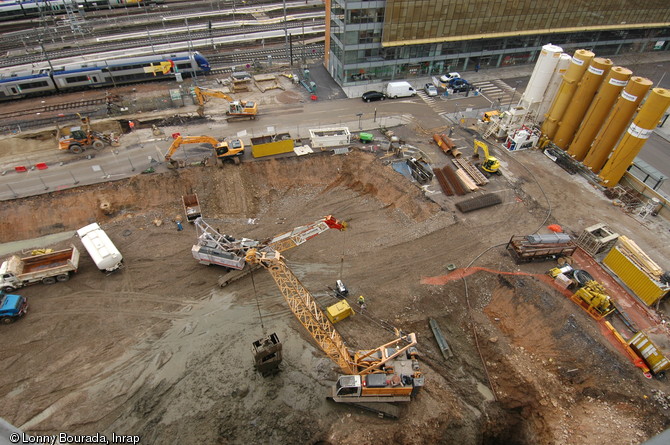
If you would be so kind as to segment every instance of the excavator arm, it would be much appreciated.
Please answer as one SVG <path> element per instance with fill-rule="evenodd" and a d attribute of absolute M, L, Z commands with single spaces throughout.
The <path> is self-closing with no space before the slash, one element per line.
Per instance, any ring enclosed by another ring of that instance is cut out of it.
<path fill-rule="evenodd" d="M 194 91 L 197 100 L 200 106 L 204 105 L 207 101 L 206 97 L 215 97 L 224 99 L 233 103 L 234 99 L 225 93 L 219 91 L 201 88 L 196 86 L 194 87 Z"/>
<path fill-rule="evenodd" d="M 484 170 L 485 174 L 489 174 L 491 173 L 500 175 L 501 173 L 499 169 L 500 165 L 498 159 L 490 155 L 487 143 L 485 143 L 476 139 L 474 141 L 473 158 L 479 158 L 478 148 L 482 150 L 484 156 L 484 160 L 481 165 L 481 169 Z"/>
<path fill-rule="evenodd" d="M 179 147 L 184 144 L 197 143 L 207 143 L 211 145 L 215 148 L 220 145 L 220 142 L 214 138 L 209 136 L 179 136 L 174 139 L 165 156 L 165 162 L 171 162 L 172 157 Z"/>
<path fill-rule="evenodd" d="M 226 100 L 229 104 L 229 108 L 226 114 L 232 118 L 246 117 L 254 119 L 258 111 L 258 106 L 256 102 L 252 101 L 239 101 L 235 100 L 230 96 L 224 92 L 197 87 L 194 87 L 194 93 L 199 106 L 197 111 L 200 116 L 204 116 L 204 106 L 207 101 L 207 97 L 214 97 Z"/>

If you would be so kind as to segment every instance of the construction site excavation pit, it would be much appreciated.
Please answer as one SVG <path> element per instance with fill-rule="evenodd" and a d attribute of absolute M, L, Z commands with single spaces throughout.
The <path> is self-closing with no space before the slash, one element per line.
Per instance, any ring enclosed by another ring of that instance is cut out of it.
<path fill-rule="evenodd" d="M 497 226 L 521 232 L 543 221 L 542 204 L 531 201 L 525 189 L 500 194 L 507 209 L 489 208 L 463 215 L 437 205 L 418 187 L 370 154 L 354 151 L 343 157 L 324 152 L 305 158 L 283 158 L 216 167 L 190 167 L 3 203 L 0 240 L 6 243 L 75 230 L 98 221 L 123 255 L 125 267 L 116 274 L 101 274 L 91 259 L 83 255 L 78 272 L 68 281 L 51 286 L 35 285 L 21 291 L 31 302 L 30 314 L 3 333 L 1 371 L 2 417 L 31 434 L 94 433 L 138 434 L 143 444 L 174 443 L 363 444 L 371 443 L 548 444 L 584 443 L 581 438 L 594 437 L 616 444 L 654 435 L 668 419 L 646 400 L 628 361 L 599 337 L 598 327 L 542 279 L 542 266 L 521 274 L 501 247 L 480 258 L 475 269 L 463 274 L 463 267 L 486 249 L 500 242 Z M 181 231 L 175 222 L 183 217 L 181 195 L 198 194 L 204 219 L 226 235 L 263 240 L 331 214 L 349 224 L 346 231 L 330 230 L 283 254 L 289 266 L 322 308 L 338 302 L 331 290 L 338 279 L 346 283 L 356 314 L 334 325 L 350 349 L 371 349 L 395 339 L 390 327 L 417 333 L 420 368 L 427 382 L 419 394 L 403 407 L 400 419 L 391 420 L 357 408 L 327 401 L 326 394 L 340 372 L 291 312 L 269 273 L 262 268 L 221 288 L 217 282 L 226 272 L 221 267 L 200 265 L 190 256 L 197 229 L 185 222 Z M 264 378 L 253 367 L 251 343 L 273 332 L 283 341 L 283 360 L 280 373 Z M 431 318 L 438 322 L 455 355 L 444 359 L 428 325 Z M 80 245 L 75 237 L 66 238 L 53 247 Z M 360 310 L 354 301 L 364 294 L 367 308 Z"/>

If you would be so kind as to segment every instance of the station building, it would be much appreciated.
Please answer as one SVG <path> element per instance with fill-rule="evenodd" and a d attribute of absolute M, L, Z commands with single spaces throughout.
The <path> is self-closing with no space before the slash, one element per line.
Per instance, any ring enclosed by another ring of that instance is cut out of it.
<path fill-rule="evenodd" d="M 543 45 L 550 43 L 560 46 L 567 54 L 581 48 L 590 50 L 602 57 L 611 57 L 622 53 L 670 50 L 670 0 L 647 0 L 643 2 L 624 0 L 496 0 L 326 0 L 326 23 L 325 64 L 332 77 L 343 87 L 362 85 L 373 82 L 438 75 L 453 71 L 462 71 L 534 63 Z"/>

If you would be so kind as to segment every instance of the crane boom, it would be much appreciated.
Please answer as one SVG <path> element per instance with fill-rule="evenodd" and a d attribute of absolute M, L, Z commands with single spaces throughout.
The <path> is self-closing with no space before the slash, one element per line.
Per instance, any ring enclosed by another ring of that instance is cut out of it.
<path fill-rule="evenodd" d="M 383 415 L 394 415 L 393 410 L 388 408 L 388 403 L 407 402 L 424 386 L 425 378 L 419 370 L 416 347 L 417 341 L 415 333 L 402 335 L 396 330 L 396 339 L 374 349 L 358 351 L 352 354 L 333 325 L 321 310 L 314 298 L 286 264 L 281 254 L 276 248 L 290 248 L 297 245 L 289 233 L 276 237 L 281 239 L 264 247 L 248 249 L 244 260 L 252 265 L 260 265 L 268 270 L 293 313 L 307 330 L 323 351 L 345 374 L 338 377 L 336 384 L 331 389 L 329 399 L 339 403 L 348 403 L 372 410 Z M 311 233 L 320 222 L 328 228 L 337 228 L 343 231 L 347 224 L 339 224 L 331 215 L 316 224 L 296 228 L 297 235 Z M 294 242 L 285 244 L 280 241 L 290 241 Z M 302 242 L 312 237 L 307 235 Z M 298 241 L 304 239 L 298 236 Z"/>
<path fill-rule="evenodd" d="M 342 222 L 338 220 L 331 215 L 329 215 L 319 220 L 307 225 L 294 228 L 293 230 L 276 236 L 268 242 L 268 247 L 279 252 L 283 252 L 289 249 L 297 246 L 330 229 L 336 229 L 342 231 L 346 230 L 348 226 L 346 222 Z"/>
<path fill-rule="evenodd" d="M 287 266 L 279 252 L 274 250 L 261 252 L 256 249 L 250 249 L 246 256 L 246 261 L 251 264 L 260 264 L 267 269 L 273 278 L 293 313 L 312 336 L 322 350 L 347 374 L 356 374 L 357 370 L 342 338 L 318 306 L 313 296 Z"/>

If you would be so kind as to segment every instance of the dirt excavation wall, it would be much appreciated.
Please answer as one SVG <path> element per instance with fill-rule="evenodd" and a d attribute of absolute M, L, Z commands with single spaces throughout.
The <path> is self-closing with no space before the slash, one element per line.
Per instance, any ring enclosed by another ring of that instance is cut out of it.
<path fill-rule="evenodd" d="M 138 214 L 169 221 L 182 216 L 181 195 L 195 192 L 205 199 L 205 214 L 211 218 L 235 217 L 252 218 L 258 215 L 260 202 L 274 203 L 290 190 L 297 187 L 305 188 L 305 193 L 323 192 L 336 187 L 343 187 L 360 194 L 377 198 L 390 208 L 397 208 L 413 219 L 422 221 L 438 210 L 437 206 L 426 201 L 423 206 L 416 203 L 423 200 L 418 189 L 408 189 L 404 178 L 379 164 L 371 154 L 352 153 L 346 156 L 318 155 L 307 158 L 258 161 L 238 166 L 226 165 L 222 168 L 209 167 L 181 169 L 162 174 L 139 175 L 129 179 L 100 185 L 84 187 L 3 203 L 5 210 L 0 226 L 0 243 L 36 237 L 67 230 L 73 230 L 95 221 L 102 223 Z"/>

